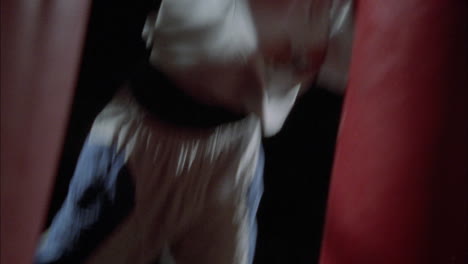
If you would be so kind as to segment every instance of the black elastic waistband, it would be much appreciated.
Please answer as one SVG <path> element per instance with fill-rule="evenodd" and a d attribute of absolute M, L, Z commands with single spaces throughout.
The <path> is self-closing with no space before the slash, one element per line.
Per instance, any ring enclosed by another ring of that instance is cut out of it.
<path fill-rule="evenodd" d="M 177 87 L 162 73 L 148 63 L 142 63 L 137 68 L 130 80 L 131 89 L 137 101 L 150 112 L 157 116 L 160 120 L 180 126 L 202 128 L 208 128 L 220 125 L 224 123 L 239 121 L 246 115 L 239 115 L 222 108 L 207 105 L 197 102 L 191 97 L 185 94 L 182 90 Z"/>

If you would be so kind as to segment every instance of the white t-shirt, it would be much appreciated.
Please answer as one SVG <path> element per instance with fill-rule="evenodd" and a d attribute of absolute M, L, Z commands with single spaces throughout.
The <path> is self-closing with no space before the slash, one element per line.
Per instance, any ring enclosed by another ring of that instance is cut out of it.
<path fill-rule="evenodd" d="M 206 104 L 221 106 L 236 112 L 254 112 L 261 118 L 264 136 L 272 136 L 280 130 L 302 88 L 306 88 L 316 78 L 328 85 L 329 89 L 341 90 L 345 85 L 351 43 L 352 13 L 351 0 L 163 0 L 158 13 L 149 15 L 143 31 L 143 36 L 151 50 L 150 62 L 166 74 L 188 94 Z"/>

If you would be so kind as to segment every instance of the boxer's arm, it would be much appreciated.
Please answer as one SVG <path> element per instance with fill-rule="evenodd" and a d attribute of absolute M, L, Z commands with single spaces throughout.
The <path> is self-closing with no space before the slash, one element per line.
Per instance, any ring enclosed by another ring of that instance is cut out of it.
<path fill-rule="evenodd" d="M 353 34 L 353 0 L 334 0 L 331 12 L 331 21 L 327 51 L 324 62 L 318 74 L 317 83 L 319 86 L 340 94 L 344 93 L 348 78 L 348 72 L 351 53 Z"/>

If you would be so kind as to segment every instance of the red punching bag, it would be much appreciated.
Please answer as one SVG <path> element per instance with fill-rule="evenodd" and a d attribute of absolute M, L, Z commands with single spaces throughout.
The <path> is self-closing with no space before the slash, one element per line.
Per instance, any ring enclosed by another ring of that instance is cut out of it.
<path fill-rule="evenodd" d="M 80 60 L 80 53 L 86 27 L 89 0 L 37 0 L 33 1 L 19 0 L 1 0 L 1 7 L 1 137 L 1 175 L 0 264 L 24 264 L 32 262 L 32 257 L 45 213 L 62 142 L 72 96 L 74 83 Z"/>
<path fill-rule="evenodd" d="M 330 190 L 320 264 L 468 264 L 468 168 L 468 48 L 467 33 L 468 2 L 460 0 L 392 0 L 358 0 L 355 6 L 356 14 L 355 35 L 349 81 L 338 139 L 337 148 Z"/>

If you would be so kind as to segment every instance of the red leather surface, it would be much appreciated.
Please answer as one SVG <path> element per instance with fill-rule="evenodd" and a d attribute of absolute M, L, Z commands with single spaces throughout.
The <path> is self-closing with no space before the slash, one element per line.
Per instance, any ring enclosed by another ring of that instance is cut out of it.
<path fill-rule="evenodd" d="M 47 1 L 1 0 L 1 161 L 1 238 L 0 263 L 5 264 L 22 264 L 31 262 L 52 184 L 70 106 L 75 78 L 79 64 L 81 46 L 86 26 L 89 0 L 73 1 Z"/>
<path fill-rule="evenodd" d="M 441 1 L 437 0 L 358 0 L 356 4 L 356 30 L 349 82 L 340 129 L 327 211 L 326 222 L 320 264 L 395 264 L 468 263 L 468 215 L 468 107 L 467 2 L 456 0 Z"/>

